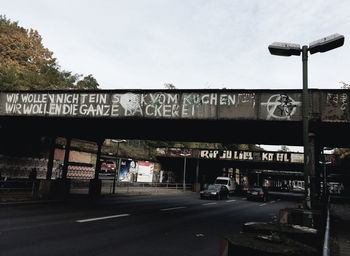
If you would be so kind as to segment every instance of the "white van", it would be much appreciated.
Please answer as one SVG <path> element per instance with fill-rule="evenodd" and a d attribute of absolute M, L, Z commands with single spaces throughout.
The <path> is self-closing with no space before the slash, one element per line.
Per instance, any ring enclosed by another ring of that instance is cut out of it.
<path fill-rule="evenodd" d="M 226 186 L 229 191 L 229 193 L 234 193 L 236 188 L 236 184 L 234 180 L 228 177 L 217 177 L 214 183 L 215 184 L 221 184 Z"/>

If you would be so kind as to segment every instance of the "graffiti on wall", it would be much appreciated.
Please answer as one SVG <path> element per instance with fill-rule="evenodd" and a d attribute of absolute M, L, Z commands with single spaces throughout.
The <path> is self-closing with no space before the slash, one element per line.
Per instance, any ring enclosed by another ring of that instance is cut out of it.
<path fill-rule="evenodd" d="M 279 91 L 273 92 L 246 92 L 229 90 L 213 91 L 176 91 L 125 91 L 107 92 L 103 91 L 93 92 L 0 92 L 0 116 L 36 116 L 59 117 L 89 117 L 116 118 L 131 117 L 177 119 L 251 119 L 289 121 L 300 121 L 302 117 L 302 106 L 301 93 L 292 91 L 283 92 Z M 317 117 L 321 115 L 323 121 L 338 121 L 342 122 L 349 121 L 349 100 L 347 91 L 329 91 L 325 92 L 310 92 L 310 115 Z"/>
<path fill-rule="evenodd" d="M 255 105 L 255 93 L 167 93 L 163 92 L 147 93 L 134 93 L 132 92 L 122 93 L 27 93 L 1 93 L 1 99 L 0 113 L 16 115 L 47 116 L 76 116 L 99 117 L 114 117 L 137 116 L 156 118 L 178 118 L 195 117 L 201 114 L 211 112 L 216 113 L 216 107 L 221 106 L 237 108 L 242 106 L 254 109 Z"/>
<path fill-rule="evenodd" d="M 303 159 L 303 154 L 294 153 L 286 152 L 262 152 L 246 151 L 234 150 L 236 151 L 228 150 L 200 150 L 200 158 L 205 159 L 217 159 L 228 160 L 251 161 L 273 162 L 296 163 L 300 163 L 300 159 Z"/>
<path fill-rule="evenodd" d="M 294 100 L 291 96 L 289 96 L 286 94 L 275 94 L 270 96 L 266 102 L 262 102 L 261 105 L 265 107 L 266 107 L 267 116 L 267 120 L 273 119 L 282 120 L 289 120 L 296 114 L 297 108 L 302 106 L 302 102 Z"/>
<path fill-rule="evenodd" d="M 183 158 L 185 155 L 190 158 L 205 159 L 231 160 L 243 161 L 261 162 L 273 162 L 296 163 L 303 163 L 304 158 L 302 153 L 282 152 L 270 152 L 260 151 L 238 150 L 230 150 L 208 149 L 194 149 L 172 148 L 156 148 L 157 156 L 162 157 L 170 157 Z"/>
<path fill-rule="evenodd" d="M 348 121 L 348 103 L 349 105 L 348 97 L 347 93 L 326 93 L 325 98 L 324 109 L 322 113 L 323 114 L 322 119 L 325 121 Z"/>

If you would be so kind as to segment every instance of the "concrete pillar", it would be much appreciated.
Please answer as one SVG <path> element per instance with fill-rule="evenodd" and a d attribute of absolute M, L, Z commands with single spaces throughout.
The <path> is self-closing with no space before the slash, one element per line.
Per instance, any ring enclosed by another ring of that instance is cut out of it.
<path fill-rule="evenodd" d="M 46 178 L 47 180 L 51 180 L 52 176 L 53 163 L 54 159 L 54 155 L 56 143 L 56 137 L 54 136 L 55 137 L 51 137 L 51 142 L 49 152 L 49 156 L 47 168 Z"/>
<path fill-rule="evenodd" d="M 101 156 L 101 151 L 104 140 L 100 140 L 102 141 L 98 141 L 97 145 L 98 145 L 96 161 L 95 177 L 93 178 L 96 180 L 98 180 L 99 176 L 99 173 L 101 169 L 101 160 L 100 162 Z"/>
<path fill-rule="evenodd" d="M 197 159 L 196 163 L 196 167 L 195 182 L 195 190 L 193 191 L 197 192 L 200 192 L 200 188 L 199 177 L 199 159 Z"/>
<path fill-rule="evenodd" d="M 315 177 L 315 183 L 316 197 L 319 203 L 320 201 L 320 204 L 322 199 L 321 186 L 320 184 L 322 179 L 321 177 L 321 174 L 323 174 L 323 166 L 321 163 L 323 160 L 321 156 L 323 150 L 321 149 L 324 149 L 320 147 L 318 143 L 317 144 L 316 142 L 315 153 L 315 172 L 316 170 Z M 317 140 L 315 141 L 317 142 Z"/>
<path fill-rule="evenodd" d="M 101 160 L 100 162 L 101 154 L 101 150 L 104 140 L 104 139 L 97 142 L 98 147 L 97 152 L 96 162 L 95 175 L 94 179 L 91 179 L 89 185 L 89 196 L 95 197 L 101 195 L 102 182 L 103 181 L 99 180 L 99 173 L 101 169 Z"/>
<path fill-rule="evenodd" d="M 318 196 L 316 186 L 316 143 L 315 139 L 316 137 L 314 133 L 309 133 L 309 161 L 308 165 L 310 174 L 310 192 L 311 204 L 311 208 L 312 210 L 316 203 L 317 205 L 317 200 Z"/>
<path fill-rule="evenodd" d="M 62 179 L 66 179 L 67 178 L 68 168 L 69 156 L 70 152 L 71 142 L 72 138 L 69 137 L 67 138 L 66 139 L 65 153 L 64 160 L 62 171 Z"/>

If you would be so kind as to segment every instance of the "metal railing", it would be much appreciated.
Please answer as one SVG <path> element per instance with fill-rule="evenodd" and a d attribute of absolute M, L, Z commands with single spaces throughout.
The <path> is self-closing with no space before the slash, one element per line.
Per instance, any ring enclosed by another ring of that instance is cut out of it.
<path fill-rule="evenodd" d="M 124 194 L 131 193 L 142 194 L 140 193 L 154 194 L 169 193 L 185 191 L 192 191 L 193 187 L 193 184 L 185 184 L 185 189 L 183 183 L 159 183 L 137 182 L 117 182 L 115 192 L 118 194 Z M 9 200 L 14 197 L 23 198 L 29 198 L 35 195 L 35 194 L 39 189 L 39 185 L 41 180 L 17 179 L 12 180 L 0 180 L 0 201 L 4 201 Z M 75 194 L 89 194 L 89 188 L 90 180 L 82 179 L 70 179 L 70 193 Z M 102 194 L 113 194 L 113 180 L 102 180 L 102 184 L 101 191 Z"/>
<path fill-rule="evenodd" d="M 192 191 L 192 184 L 185 184 L 185 189 L 183 183 L 158 183 L 136 182 L 118 182 L 116 185 L 116 193 L 122 193 L 143 192 L 148 192 L 152 193 L 153 192 L 155 193 L 175 191 Z M 113 184 L 108 181 L 104 181 L 103 187 L 109 186 L 109 193 L 112 194 L 112 185 Z M 107 184 L 110 183 L 109 185 Z"/>
<path fill-rule="evenodd" d="M 34 194 L 37 190 L 39 186 L 39 184 L 38 180 L 20 179 L 1 179 L 0 182 L 0 202 L 14 201 L 19 200 L 28 200 L 32 198 Z"/>
<path fill-rule="evenodd" d="M 322 255 L 325 256 L 329 256 L 330 254 L 330 219 L 330 198 L 328 195 L 327 206 L 326 215 L 325 232 L 324 238 L 323 251 Z"/>
<path fill-rule="evenodd" d="M 183 184 L 184 183 L 159 183 L 137 182 L 117 182 L 116 185 L 115 191 L 117 194 L 130 193 L 167 193 L 184 191 L 192 191 L 194 185 L 190 184 L 185 184 L 185 190 Z M 88 193 L 89 185 L 90 180 L 71 180 L 71 193 L 78 193 L 83 194 Z M 102 184 L 101 191 L 102 194 L 113 194 L 113 180 L 102 180 Z"/>

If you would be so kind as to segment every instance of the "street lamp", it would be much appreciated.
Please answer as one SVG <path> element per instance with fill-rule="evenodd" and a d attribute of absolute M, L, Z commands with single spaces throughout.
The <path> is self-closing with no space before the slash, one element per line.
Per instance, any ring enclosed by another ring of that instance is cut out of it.
<path fill-rule="evenodd" d="M 303 73 L 303 102 L 302 106 L 303 110 L 303 134 L 304 156 L 304 179 L 305 183 L 306 203 L 306 207 L 311 210 L 311 201 L 310 178 L 310 171 L 312 163 L 310 160 L 309 143 L 309 107 L 308 84 L 308 73 L 307 68 L 308 54 L 308 50 L 312 54 L 319 52 L 325 52 L 339 47 L 343 45 L 345 39 L 343 35 L 338 34 L 334 34 L 329 36 L 310 43 L 309 46 L 305 45 L 300 48 L 300 44 L 283 43 L 275 42 L 267 47 L 272 55 L 285 56 L 293 56 L 291 55 L 300 56 L 302 53 Z"/>
<path fill-rule="evenodd" d="M 120 158 L 118 161 L 118 156 L 119 148 L 120 143 L 123 143 L 128 142 L 126 140 L 122 139 L 123 140 L 118 140 L 112 139 L 112 142 L 117 143 L 116 159 L 116 163 L 118 162 L 118 166 L 115 171 L 114 173 L 113 182 L 113 194 L 115 194 L 116 179 L 117 175 L 117 173 L 119 178 L 120 164 Z"/>
<path fill-rule="evenodd" d="M 186 153 L 184 153 L 179 154 L 184 157 L 184 165 L 183 180 L 183 189 L 184 193 L 186 189 L 186 184 L 185 180 L 186 176 L 186 157 L 192 155 L 189 153 L 184 154 Z"/>

